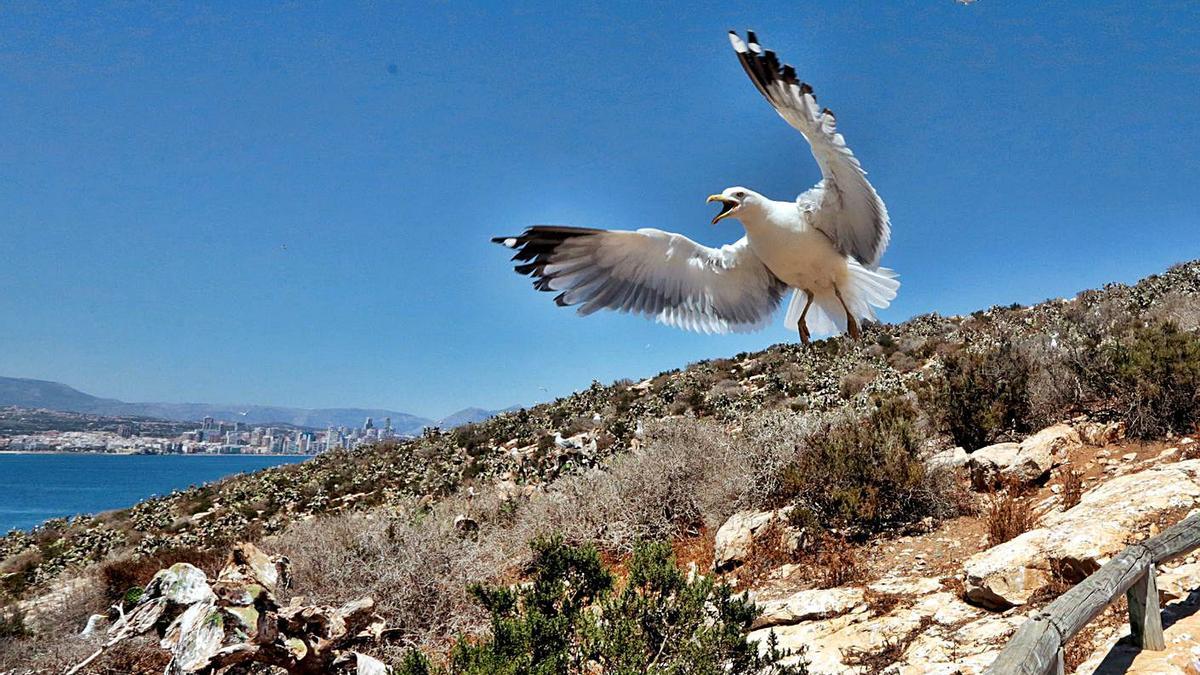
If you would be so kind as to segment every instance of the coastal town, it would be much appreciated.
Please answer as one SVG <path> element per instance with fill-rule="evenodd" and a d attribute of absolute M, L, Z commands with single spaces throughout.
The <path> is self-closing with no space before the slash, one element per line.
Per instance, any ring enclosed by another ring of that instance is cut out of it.
<path fill-rule="evenodd" d="M 401 437 L 393 428 L 390 418 L 386 418 L 381 426 L 377 426 L 372 418 L 366 418 L 361 428 L 331 427 L 322 430 L 306 429 L 288 425 L 266 426 L 250 426 L 240 422 L 223 422 L 207 416 L 196 427 L 174 435 L 142 431 L 135 423 L 122 423 L 99 429 L 67 430 L 42 430 L 25 433 L 0 434 L 0 452 L 95 453 L 124 454 L 205 454 L 314 455 L 335 448 L 351 449 L 361 445 Z"/>

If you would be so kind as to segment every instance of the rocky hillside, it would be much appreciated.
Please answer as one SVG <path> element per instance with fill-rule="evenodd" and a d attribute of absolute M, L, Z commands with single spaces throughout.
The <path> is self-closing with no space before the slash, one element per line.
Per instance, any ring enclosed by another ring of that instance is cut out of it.
<path fill-rule="evenodd" d="M 487 614 L 465 589 L 472 584 L 510 582 L 531 574 L 529 542 L 550 534 L 596 550 L 620 574 L 640 541 L 669 541 L 676 563 L 717 574 L 724 585 L 753 590 L 762 611 L 755 629 L 772 628 L 797 665 L 807 661 L 812 672 L 948 672 L 973 657 L 978 665 L 1027 610 L 1077 580 L 1110 550 L 1066 563 L 1050 554 L 1069 548 L 1060 535 L 1098 516 L 1132 532 L 1160 526 L 1190 509 L 1190 460 L 1163 467 L 1189 452 L 1178 439 L 1194 432 L 1200 412 L 1200 262 L 1193 261 L 1131 286 L 1115 285 L 1030 307 L 998 307 L 961 317 L 921 316 L 899 325 L 870 326 L 861 342 L 828 339 L 807 350 L 793 344 L 711 361 L 645 379 L 592 386 L 570 397 L 410 441 L 329 455 L 176 493 L 116 512 L 58 522 L 0 539 L 0 585 L 22 626 L 8 656 L 56 666 L 79 654 L 49 638 L 58 622 L 82 619 L 49 607 L 102 608 L 172 563 L 189 562 L 214 574 L 229 544 L 250 541 L 293 560 L 296 592 L 333 608 L 366 594 L 389 628 L 366 653 L 384 663 L 445 662 L 448 640 L 487 632 Z M 1112 478 L 1137 469 L 1163 485 L 1163 501 L 1103 506 L 1130 493 Z M 955 635 L 984 618 L 973 629 L 974 654 Z M 843 638 L 853 649 L 828 651 Z"/>

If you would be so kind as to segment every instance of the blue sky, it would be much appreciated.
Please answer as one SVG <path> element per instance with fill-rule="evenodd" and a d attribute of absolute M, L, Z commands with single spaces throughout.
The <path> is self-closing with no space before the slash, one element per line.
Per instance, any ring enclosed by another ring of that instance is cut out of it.
<path fill-rule="evenodd" d="M 618 228 L 655 226 L 718 245 L 742 236 L 736 220 L 710 226 L 705 196 L 735 183 L 788 199 L 820 177 L 805 144 L 756 94 L 727 46 L 725 30 L 751 28 L 816 88 L 889 206 L 895 234 L 883 262 L 902 274 L 901 296 L 883 318 L 895 321 L 930 311 L 956 314 L 997 303 L 1032 302 L 1117 280 L 1130 281 L 1200 254 L 1196 208 L 1200 179 L 1200 4 L 1189 2 L 1097 3 L 981 0 L 967 7 L 948 0 L 878 3 L 798 3 L 340 3 L 2 3 L 0 25 L 0 374 L 61 380 L 95 394 L 131 400 L 246 402 L 304 406 L 382 406 L 436 417 L 468 404 L 495 407 L 542 400 L 600 381 L 632 377 L 796 338 L 780 324 L 748 336 L 697 336 L 618 314 L 577 318 L 511 272 L 505 252 L 487 241 L 538 222 Z"/>

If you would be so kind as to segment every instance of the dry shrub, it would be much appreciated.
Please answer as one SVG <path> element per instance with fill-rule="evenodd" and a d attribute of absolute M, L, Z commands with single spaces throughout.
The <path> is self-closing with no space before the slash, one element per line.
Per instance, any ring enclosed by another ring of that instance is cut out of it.
<path fill-rule="evenodd" d="M 879 647 L 873 650 L 866 650 L 854 647 L 846 649 L 842 652 L 843 660 L 846 665 L 862 668 L 868 673 L 886 673 L 889 667 L 901 661 L 905 653 L 914 640 L 923 633 L 933 622 L 932 617 L 924 616 L 915 628 L 902 635 L 896 636 L 887 636 Z"/>
<path fill-rule="evenodd" d="M 842 377 L 839 383 L 839 394 L 843 399 L 850 400 L 859 393 L 878 376 L 878 371 L 871 367 L 864 366 L 858 368 Z"/>
<path fill-rule="evenodd" d="M 830 417 L 802 439 L 802 450 L 784 473 L 781 495 L 795 502 L 797 512 L 812 512 L 810 520 L 824 528 L 861 538 L 920 521 L 927 517 L 938 518 L 953 515 L 959 484 L 949 470 L 928 468 L 923 459 L 925 434 L 920 427 L 918 412 L 908 398 L 895 397 L 873 401 L 869 410 L 864 413 L 851 412 Z"/>
<path fill-rule="evenodd" d="M 593 543 L 607 552 L 628 553 L 638 541 L 693 536 L 704 527 L 715 531 L 735 511 L 765 507 L 785 466 L 794 453 L 795 437 L 785 444 L 773 441 L 790 435 L 784 430 L 795 424 L 768 414 L 754 429 L 771 429 L 767 443 L 745 431 L 741 439 L 731 437 L 715 422 L 684 417 L 649 425 L 647 446 L 643 450 L 614 458 L 607 468 L 558 480 L 519 513 L 513 527 L 517 538 L 528 541 L 542 534 L 561 533 L 571 543 Z"/>
<path fill-rule="evenodd" d="M 857 549 L 844 538 L 832 536 L 827 536 L 822 539 L 814 558 L 816 580 L 821 588 L 832 588 L 849 585 L 865 578 L 868 570 Z"/>
<path fill-rule="evenodd" d="M 82 576 L 80 582 L 62 585 L 61 595 L 56 596 L 56 602 L 41 605 L 35 622 L 31 624 L 27 615 L 22 622 L 26 626 L 21 635 L 0 635 L 0 673 L 6 673 L 13 669 L 35 665 L 47 672 L 62 672 L 82 660 L 96 649 L 100 636 L 89 640 L 81 639 L 79 634 L 91 614 L 104 612 L 106 607 L 99 578 L 89 573 Z M 90 671 L 88 672 L 138 672 L 134 671 Z M 4 617 L 5 611 L 0 608 L 0 617 Z"/>
<path fill-rule="evenodd" d="M 1004 488 L 989 495 L 984 511 L 988 532 L 988 546 L 995 546 L 1010 540 L 1031 529 L 1036 521 L 1030 497 L 1026 493 L 1024 487 L 1015 482 L 1008 482 Z"/>
<path fill-rule="evenodd" d="M 1080 503 L 1084 488 L 1083 481 L 1083 474 L 1073 468 L 1069 468 L 1062 472 L 1062 510 L 1067 511 Z"/>
<path fill-rule="evenodd" d="M 1116 369 L 1117 398 L 1130 435 L 1141 438 L 1159 438 L 1170 432 L 1184 434 L 1195 431 L 1200 417 L 1200 336 L 1180 329 L 1173 323 L 1155 323 L 1137 330 L 1127 345 L 1116 344 L 1109 350 Z"/>
<path fill-rule="evenodd" d="M 1029 356 L 1016 345 L 1003 340 L 997 347 L 980 352 L 960 351 L 945 357 L 942 377 L 933 384 L 926 397 L 926 405 L 945 431 L 951 435 L 955 443 L 972 452 L 1001 437 L 1030 430 L 1031 412 L 1029 393 L 1029 382 L 1033 369 Z"/>
<path fill-rule="evenodd" d="M 1037 606 L 1050 603 L 1068 591 L 1076 584 L 1083 580 L 1087 575 L 1081 573 L 1062 561 L 1051 559 L 1050 564 L 1050 583 L 1037 590 L 1028 601 L 1029 606 Z"/>
<path fill-rule="evenodd" d="M 477 538 L 465 536 L 453 527 L 453 504 L 427 513 L 416 507 L 403 508 L 392 514 L 378 513 L 371 517 L 352 515 L 332 516 L 295 524 L 280 536 L 273 549 L 288 556 L 292 564 L 293 592 L 317 603 L 339 604 L 358 597 L 371 596 L 396 635 L 401 646 L 435 647 L 456 634 L 475 632 L 483 626 L 487 617 L 467 596 L 467 586 L 496 578 L 522 559 L 515 549 L 524 547 L 524 542 L 510 542 L 497 527 Z"/>
<path fill-rule="evenodd" d="M 754 587 L 771 572 L 788 563 L 795 561 L 800 551 L 793 550 L 788 546 L 789 528 L 783 523 L 776 519 L 754 535 L 748 557 L 737 569 L 738 584 L 744 587 Z"/>

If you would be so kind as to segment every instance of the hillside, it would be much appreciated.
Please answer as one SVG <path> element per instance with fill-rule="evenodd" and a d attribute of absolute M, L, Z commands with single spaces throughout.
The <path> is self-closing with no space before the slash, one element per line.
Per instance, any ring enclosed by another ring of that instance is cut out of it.
<path fill-rule="evenodd" d="M 923 634 L 942 640 L 969 620 L 987 620 L 988 644 L 1011 632 L 1013 616 L 990 613 L 1018 605 L 1032 609 L 1079 576 L 1044 572 L 1038 597 L 1009 598 L 990 572 L 967 573 L 962 564 L 1022 532 L 991 533 L 996 505 L 1025 516 L 1023 529 L 1054 528 L 1066 494 L 1095 494 L 1110 479 L 1183 457 L 1160 441 L 1194 433 L 1200 413 L 1200 262 L 1190 262 L 1130 286 L 1115 285 L 1028 307 L 996 307 L 960 317 L 922 316 L 898 325 L 868 326 L 862 341 L 824 340 L 808 350 L 788 343 L 645 378 L 594 386 L 563 399 L 404 442 L 335 453 L 143 502 L 131 509 L 59 522 L 0 539 L 0 588 L 27 613 L 42 598 L 71 596 L 72 613 L 43 611 L 31 635 L 14 642 L 0 664 L 32 660 L 57 668 L 87 646 L 62 647 L 47 627 L 59 620 L 75 627 L 84 608 L 102 609 L 170 563 L 187 560 L 213 575 L 228 545 L 247 540 L 291 559 L 296 595 L 332 606 L 369 594 L 386 629 L 368 650 L 386 663 L 414 662 L 413 646 L 437 662 L 457 635 L 488 633 L 488 614 L 465 590 L 472 583 L 510 583 L 535 573 L 544 553 L 531 553 L 529 543 L 557 534 L 569 544 L 592 548 L 621 575 L 645 541 L 668 541 L 677 563 L 717 574 L 722 584 L 753 590 L 762 603 L 753 627 L 776 626 L 787 647 L 807 651 L 815 672 L 831 672 L 833 655 L 817 647 L 824 635 L 842 634 L 850 645 L 868 630 L 885 637 L 841 668 L 857 673 L 895 663 Z M 1018 447 L 1043 448 L 1041 428 L 1073 441 L 1046 451 L 1045 470 L 1029 476 L 1007 468 Z M 813 589 L 866 599 L 798 617 L 785 599 Z M 1128 517 L 1132 527 L 1157 528 L 1187 512 L 1167 498 L 1162 509 Z M 934 614 L 908 610 L 925 602 L 962 611 L 942 625 Z M 923 580 L 911 587 L 876 585 L 900 571 Z M 1189 486 L 1191 463 L 1162 475 Z M 1030 578 L 1026 569 L 1049 569 L 1045 558 L 1015 572 Z M 729 550 L 730 540 L 745 542 L 744 551 Z"/>
<path fill-rule="evenodd" d="M 398 435 L 418 436 L 425 427 L 433 425 L 449 428 L 486 419 L 499 412 L 468 407 L 437 421 L 402 412 L 383 409 L 351 408 L 332 408 L 310 409 L 275 406 L 193 403 L 126 402 L 93 396 L 58 382 L 31 379 L 0 377 L 0 407 L 16 407 L 88 414 L 110 417 L 136 417 L 175 421 L 197 422 L 206 417 L 227 421 L 240 421 L 252 425 L 285 424 L 300 427 L 322 429 L 330 427 L 360 427 L 369 416 L 380 426 L 389 417 Z"/>

